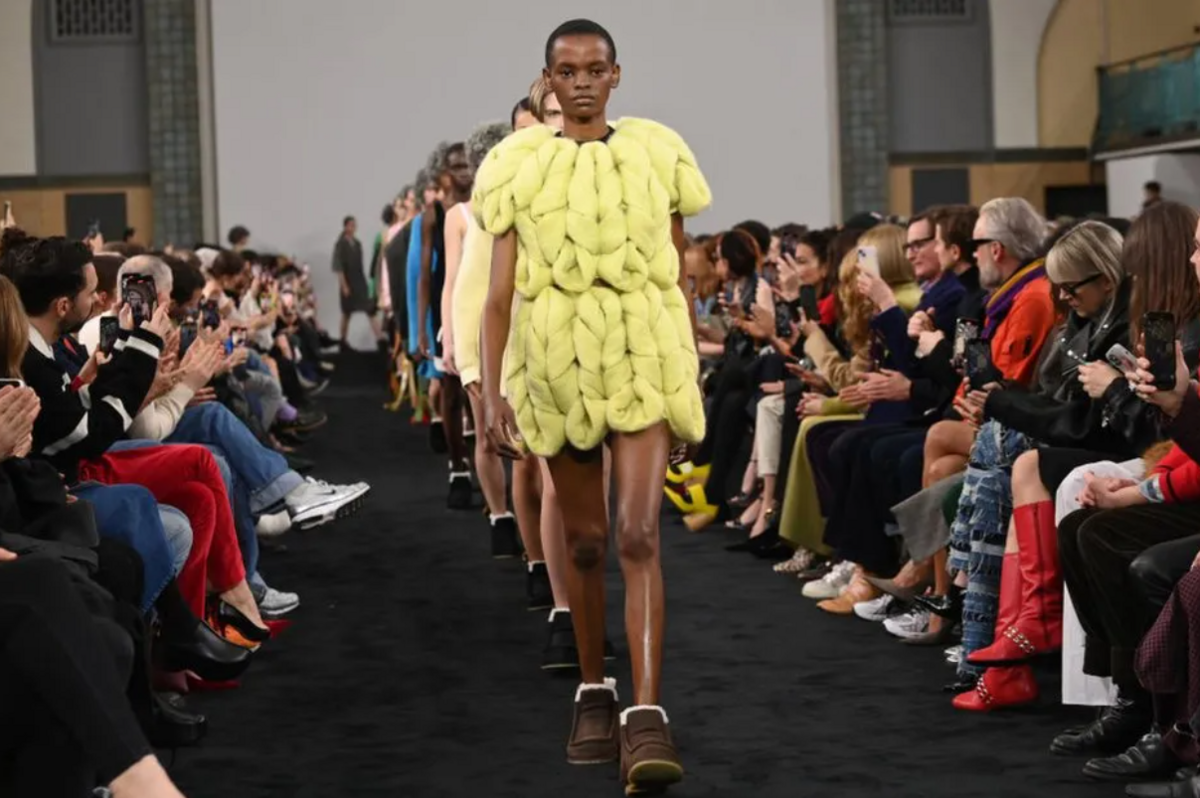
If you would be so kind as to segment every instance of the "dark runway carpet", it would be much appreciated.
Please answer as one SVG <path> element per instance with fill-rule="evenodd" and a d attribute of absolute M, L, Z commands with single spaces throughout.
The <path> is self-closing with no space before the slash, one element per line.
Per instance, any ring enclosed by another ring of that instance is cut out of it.
<path fill-rule="evenodd" d="M 264 555 L 263 569 L 270 582 L 303 597 L 292 627 L 263 651 L 237 691 L 194 696 L 191 702 L 210 716 L 210 735 L 200 748 L 179 751 L 171 770 L 189 798 L 392 796 L 396 797 L 609 798 L 620 795 L 616 765 L 573 769 L 563 757 L 576 681 L 548 676 L 538 668 L 545 616 L 524 611 L 522 565 L 490 560 L 486 523 L 479 514 L 445 511 L 446 463 L 428 450 L 422 428 L 409 427 L 408 412 L 387 414 L 371 358 L 343 359 L 335 383 L 320 400 L 333 419 L 308 448 L 320 464 L 317 475 L 330 481 L 368 480 L 374 488 L 360 515 L 309 533 L 288 533 L 286 552 Z M 955 712 L 939 689 L 952 673 L 937 650 L 902 647 L 875 624 L 825 615 L 800 595 L 799 586 L 748 555 L 724 552 L 725 532 L 690 533 L 665 515 L 662 537 L 668 612 L 664 702 L 688 775 L 671 796 L 743 798 L 975 796 L 1116 796 L 1120 787 L 1086 783 L 1079 774 L 1082 761 L 1051 757 L 1046 749 L 1054 734 L 1091 713 L 1058 707 L 1057 679 L 1042 675 L 1044 702 L 1036 711 L 978 716 Z M 628 663 L 623 636 L 619 571 L 609 562 L 610 634 L 622 655 L 610 670 L 628 704 Z"/>

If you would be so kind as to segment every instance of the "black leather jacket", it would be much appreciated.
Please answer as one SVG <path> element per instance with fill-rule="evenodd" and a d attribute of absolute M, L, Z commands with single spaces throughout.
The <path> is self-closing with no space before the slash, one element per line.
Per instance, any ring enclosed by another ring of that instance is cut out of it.
<path fill-rule="evenodd" d="M 1033 393 L 1012 389 L 994 391 L 989 397 L 985 409 L 986 416 L 1027 435 L 1043 445 L 1086 449 L 1122 457 L 1136 457 L 1153 443 L 1165 439 L 1165 420 L 1157 408 L 1139 399 L 1123 377 L 1116 379 L 1101 398 L 1093 400 L 1086 394 L 1077 378 L 1079 362 L 1104 362 L 1107 351 L 1117 342 L 1129 348 L 1129 284 L 1127 280 L 1118 292 L 1115 308 L 1103 322 L 1071 317 L 1058 343 L 1062 379 L 1052 393 Z M 1200 341 L 1200 320 L 1193 320 L 1183 330 L 1184 352 L 1196 353 Z"/>

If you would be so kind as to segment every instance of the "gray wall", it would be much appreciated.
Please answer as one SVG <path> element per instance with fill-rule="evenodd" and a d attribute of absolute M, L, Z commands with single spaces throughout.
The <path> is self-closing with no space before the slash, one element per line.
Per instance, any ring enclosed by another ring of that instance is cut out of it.
<path fill-rule="evenodd" d="M 38 174 L 42 176 L 87 176 L 143 174 L 149 171 L 146 75 L 144 35 L 135 42 L 82 42 L 56 43 L 50 41 L 48 16 L 52 0 L 34 0 L 32 19 L 33 61 Z M 136 2 L 140 15 L 141 1 Z"/>
<path fill-rule="evenodd" d="M 935 18 L 897 20 L 889 17 L 887 32 L 887 53 L 889 96 L 889 139 L 892 153 L 988 151 L 993 145 L 989 0 L 964 0 L 969 15 L 966 21 Z"/>

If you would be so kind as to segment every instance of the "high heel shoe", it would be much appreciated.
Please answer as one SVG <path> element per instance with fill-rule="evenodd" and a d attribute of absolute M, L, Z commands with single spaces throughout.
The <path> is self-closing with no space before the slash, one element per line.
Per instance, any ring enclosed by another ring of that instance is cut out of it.
<path fill-rule="evenodd" d="M 757 487 L 749 492 L 740 492 L 736 495 L 728 500 L 727 504 L 731 509 L 738 510 L 744 510 L 750 506 L 758 497 L 758 491 Z"/>
<path fill-rule="evenodd" d="M 755 552 L 773 547 L 779 540 L 779 533 L 771 522 L 777 512 L 773 506 L 762 511 L 762 515 L 759 520 L 766 519 L 767 523 L 763 531 L 757 535 L 751 536 L 738 543 L 726 546 L 726 551 L 737 552 Z"/>
<path fill-rule="evenodd" d="M 235 630 L 245 639 L 256 644 L 260 644 L 270 639 L 271 633 L 269 628 L 263 628 L 256 625 L 246 616 L 234 607 L 223 601 L 217 600 L 215 604 L 215 609 L 210 611 L 210 623 L 219 630 L 229 627 Z"/>
<path fill-rule="evenodd" d="M 171 672 L 191 671 L 201 678 L 210 681 L 226 681 L 236 679 L 250 666 L 251 652 L 244 648 L 226 640 L 205 622 L 199 621 L 189 640 L 168 640 L 161 637 L 155 647 L 155 654 L 162 668 Z"/>

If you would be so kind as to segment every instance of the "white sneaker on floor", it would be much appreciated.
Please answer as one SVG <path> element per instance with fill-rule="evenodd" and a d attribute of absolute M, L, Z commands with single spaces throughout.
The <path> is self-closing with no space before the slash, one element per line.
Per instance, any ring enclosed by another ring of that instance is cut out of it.
<path fill-rule="evenodd" d="M 914 638 L 924 634 L 928 631 L 930 615 L 928 611 L 920 610 L 884 620 L 884 628 L 893 635 L 902 639 Z"/>
<path fill-rule="evenodd" d="M 305 482 L 288 494 L 285 500 L 292 523 L 302 529 L 307 529 L 322 525 L 337 518 L 351 514 L 358 508 L 360 499 L 371 489 L 364 482 L 350 485 L 334 485 L 307 477 Z"/>
<path fill-rule="evenodd" d="M 892 595 L 884 594 L 877 599 L 856 603 L 853 608 L 855 614 L 862 619 L 873 622 L 884 622 L 889 616 L 889 612 L 895 599 Z"/>
<path fill-rule="evenodd" d="M 292 520 L 287 510 L 282 510 L 278 512 L 260 516 L 256 525 L 256 532 L 259 537 L 270 538 L 282 535 L 291 529 Z"/>
<path fill-rule="evenodd" d="M 258 603 L 260 611 L 264 616 L 279 617 L 297 608 L 301 602 L 297 593 L 284 592 L 268 587 L 262 599 Z"/>
<path fill-rule="evenodd" d="M 944 653 L 947 664 L 961 664 L 963 648 L 961 644 L 947 648 Z"/>
<path fill-rule="evenodd" d="M 820 579 L 805 584 L 802 590 L 802 595 L 811 599 L 823 600 L 837 598 L 845 587 L 851 582 L 856 566 L 850 562 L 842 562 L 835 565 L 830 572 Z"/>

